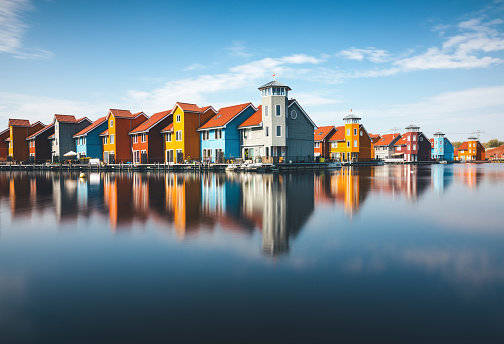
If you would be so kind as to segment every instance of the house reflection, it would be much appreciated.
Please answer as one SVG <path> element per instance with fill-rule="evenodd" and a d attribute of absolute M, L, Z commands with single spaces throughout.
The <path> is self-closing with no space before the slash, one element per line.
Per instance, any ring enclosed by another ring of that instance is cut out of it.
<path fill-rule="evenodd" d="M 447 188 L 452 184 L 454 175 L 453 170 L 453 166 L 433 165 L 432 168 L 432 187 L 434 191 L 437 195 L 442 195 Z"/>
<path fill-rule="evenodd" d="M 465 184 L 470 188 L 473 189 L 477 188 L 479 184 L 482 180 L 484 176 L 484 173 L 480 167 L 476 164 L 463 164 L 466 165 L 462 168 L 458 168 L 455 174 L 458 180 Z"/>

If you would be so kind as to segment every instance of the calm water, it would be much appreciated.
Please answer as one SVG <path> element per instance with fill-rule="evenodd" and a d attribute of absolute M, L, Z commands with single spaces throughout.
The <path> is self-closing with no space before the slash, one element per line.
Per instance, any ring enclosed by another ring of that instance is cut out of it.
<path fill-rule="evenodd" d="M 281 174 L 163 174 L 159 173 L 90 174 L 82 181 L 76 173 L 0 172 L 0 343 L 164 343 L 199 342 L 332 343 L 336 342 L 439 343 L 504 343 L 504 164 L 478 165 L 391 166 L 345 169 L 340 171 Z"/>

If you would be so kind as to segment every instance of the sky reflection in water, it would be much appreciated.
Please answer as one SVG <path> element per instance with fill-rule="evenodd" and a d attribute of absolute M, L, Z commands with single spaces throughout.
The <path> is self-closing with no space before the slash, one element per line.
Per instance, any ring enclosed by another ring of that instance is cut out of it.
<path fill-rule="evenodd" d="M 322 342 L 366 340 L 372 342 L 500 342 L 504 341 L 504 227 L 502 217 L 504 201 L 504 166 L 497 164 L 478 165 L 386 166 L 371 168 L 353 168 L 336 171 L 277 174 L 232 174 L 93 173 L 81 181 L 76 173 L 0 172 L 0 342 L 78 342 L 213 341 Z"/>

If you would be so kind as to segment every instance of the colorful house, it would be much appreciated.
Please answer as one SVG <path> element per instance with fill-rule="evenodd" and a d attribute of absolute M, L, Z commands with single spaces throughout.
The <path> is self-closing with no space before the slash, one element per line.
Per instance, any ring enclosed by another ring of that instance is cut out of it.
<path fill-rule="evenodd" d="M 316 157 L 321 156 L 319 157 L 330 158 L 330 144 L 329 140 L 334 134 L 337 129 L 333 126 L 325 126 L 317 128 L 314 132 L 314 156 Z"/>
<path fill-rule="evenodd" d="M 444 133 L 438 131 L 433 134 L 434 138 L 429 140 L 432 146 L 431 151 L 431 159 L 436 160 L 454 161 L 454 147 L 452 143 L 446 138 Z"/>
<path fill-rule="evenodd" d="M 273 157 L 273 162 L 276 157 L 278 161 L 299 161 L 312 162 L 314 151 L 313 133 L 316 125 L 295 99 L 288 99 L 288 93 L 292 88 L 277 81 L 272 81 L 258 88 L 262 96 L 261 101 L 262 105 L 253 115 L 239 126 L 239 130 L 241 130 L 242 144 L 241 156 L 246 159 L 252 159 L 256 157 Z"/>
<path fill-rule="evenodd" d="M 237 127 L 257 111 L 257 110 L 251 102 L 222 108 L 214 116 L 198 129 L 200 133 L 201 150 L 200 155 L 204 161 L 211 162 L 222 162 L 226 159 L 230 159 L 240 157 L 240 133 Z"/>
<path fill-rule="evenodd" d="M 386 134 L 382 135 L 374 145 L 375 159 L 379 160 L 392 159 L 395 152 L 394 144 L 402 137 L 399 133 L 393 133 L 391 134 Z"/>
<path fill-rule="evenodd" d="M 27 138 L 29 149 L 29 160 L 32 162 L 38 163 L 47 161 L 51 159 L 51 142 L 47 139 L 54 134 L 54 124 L 51 123 L 35 133 L 31 135 Z"/>
<path fill-rule="evenodd" d="M 213 117 L 218 112 L 210 106 L 201 108 L 194 104 L 177 102 L 172 111 L 173 123 L 164 128 L 162 132 L 165 136 L 165 163 L 178 163 L 190 158 L 199 159 L 201 150 L 199 134 L 197 130 L 200 127 Z"/>
<path fill-rule="evenodd" d="M 429 140 L 423 133 L 418 130 L 421 128 L 413 124 L 405 128 L 408 131 L 400 136 L 402 136 L 395 144 L 395 150 L 394 157 L 400 159 L 407 162 L 424 161 L 430 161 L 431 151 L 431 145 Z"/>
<path fill-rule="evenodd" d="M 103 151 L 102 140 L 99 135 L 106 129 L 109 128 L 105 117 L 101 117 L 95 121 L 90 125 L 86 127 L 74 135 L 73 137 L 75 140 L 76 148 L 76 152 L 79 158 L 86 157 L 97 159 L 103 159 Z"/>
<path fill-rule="evenodd" d="M 468 138 L 468 141 L 462 143 L 462 145 L 457 149 L 458 153 L 458 160 L 463 162 L 468 161 L 481 161 L 485 160 L 486 156 L 486 152 L 485 148 L 479 141 L 477 137 L 472 136 Z"/>
<path fill-rule="evenodd" d="M 10 129 L 9 144 L 8 159 L 12 159 L 14 161 L 29 161 L 29 148 L 27 143 L 26 138 L 31 135 L 45 127 L 45 125 L 39 121 L 31 125 L 28 120 L 18 119 L 9 119 L 9 131 Z"/>
<path fill-rule="evenodd" d="M 492 148 L 490 148 L 486 149 L 486 160 L 491 160 L 504 159 L 504 145 L 501 146 Z"/>
<path fill-rule="evenodd" d="M 10 135 L 10 131 L 9 128 L 6 129 L 0 132 L 0 161 L 4 161 L 7 159 L 9 148 Z"/>
<path fill-rule="evenodd" d="M 53 121 L 54 127 L 54 138 L 52 141 L 52 160 L 67 160 L 65 159 L 75 158 L 71 156 L 65 156 L 67 153 L 76 151 L 76 144 L 73 136 L 78 132 L 90 125 L 93 122 L 86 117 L 77 119 L 72 115 L 64 115 L 56 114 Z"/>
<path fill-rule="evenodd" d="M 360 122 L 361 118 L 355 115 L 351 114 L 343 118 L 344 122 L 344 126 L 337 127 L 336 132 L 329 140 L 331 144 L 331 157 L 338 160 L 352 162 L 369 161 L 374 158 L 373 145 L 372 139 L 364 127 Z"/>
<path fill-rule="evenodd" d="M 171 115 L 171 110 L 160 112 L 154 114 L 146 121 L 141 124 L 129 133 L 132 143 L 133 163 L 153 163 L 157 162 L 162 163 L 165 159 L 163 145 L 163 135 L 160 131 L 173 121 L 173 117 Z"/>
<path fill-rule="evenodd" d="M 106 163 L 124 163 L 132 161 L 131 138 L 129 134 L 133 129 L 137 127 L 148 119 L 148 117 L 145 113 L 141 112 L 133 114 L 128 110 L 110 109 L 107 116 L 107 129 L 99 135 L 103 138 L 103 161 Z"/>

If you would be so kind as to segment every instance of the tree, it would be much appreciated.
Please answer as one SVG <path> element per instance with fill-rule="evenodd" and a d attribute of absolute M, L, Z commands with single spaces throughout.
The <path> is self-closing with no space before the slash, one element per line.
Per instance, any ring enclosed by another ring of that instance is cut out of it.
<path fill-rule="evenodd" d="M 458 141 L 452 141 L 451 143 L 453 144 L 454 148 L 459 148 L 462 144 L 462 142 Z"/>
<path fill-rule="evenodd" d="M 504 145 L 504 142 L 497 139 L 491 139 L 485 144 L 483 145 L 487 148 L 490 148 L 499 147 L 503 145 Z"/>

